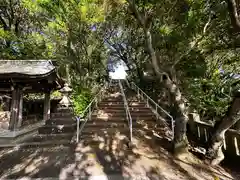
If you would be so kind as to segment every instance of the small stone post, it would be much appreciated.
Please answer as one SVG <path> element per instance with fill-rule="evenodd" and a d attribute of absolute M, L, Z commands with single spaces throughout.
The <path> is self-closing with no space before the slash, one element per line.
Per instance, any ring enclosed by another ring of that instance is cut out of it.
<path fill-rule="evenodd" d="M 59 103 L 61 107 L 70 107 L 72 102 L 71 101 L 69 97 L 69 96 L 72 91 L 72 90 L 67 83 L 65 83 L 63 88 L 60 90 L 59 90 L 62 94 L 63 96 L 60 102 Z"/>

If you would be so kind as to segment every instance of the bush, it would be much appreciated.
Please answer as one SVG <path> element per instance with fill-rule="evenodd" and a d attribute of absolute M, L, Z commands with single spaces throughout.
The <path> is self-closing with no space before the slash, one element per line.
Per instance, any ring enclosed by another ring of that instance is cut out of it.
<path fill-rule="evenodd" d="M 228 108 L 229 104 L 231 100 L 231 86 L 232 80 L 230 79 L 225 80 L 220 77 L 216 78 L 217 77 L 213 77 L 210 79 L 195 79 L 189 82 L 188 89 L 187 87 L 188 93 L 188 99 L 190 102 L 192 107 L 193 107 L 200 113 L 201 117 L 204 117 L 210 119 L 221 119 L 225 114 Z"/>
<path fill-rule="evenodd" d="M 80 91 L 75 91 L 77 92 L 73 93 L 73 98 L 74 110 L 77 115 L 79 115 L 83 113 L 83 112 L 91 101 L 93 96 L 92 95 L 91 90 L 87 89 L 84 89 Z"/>

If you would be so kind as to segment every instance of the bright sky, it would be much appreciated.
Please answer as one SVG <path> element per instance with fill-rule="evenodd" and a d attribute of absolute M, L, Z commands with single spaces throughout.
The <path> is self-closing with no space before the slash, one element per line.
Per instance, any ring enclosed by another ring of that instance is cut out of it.
<path fill-rule="evenodd" d="M 125 79 L 127 74 L 125 70 L 126 70 L 126 68 L 124 64 L 123 63 L 119 63 L 119 64 L 113 66 L 114 70 L 114 72 L 109 72 L 110 77 L 113 79 Z"/>

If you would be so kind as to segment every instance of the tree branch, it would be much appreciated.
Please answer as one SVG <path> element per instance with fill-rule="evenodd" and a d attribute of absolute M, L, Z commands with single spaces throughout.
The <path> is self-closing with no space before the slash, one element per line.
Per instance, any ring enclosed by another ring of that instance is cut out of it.
<path fill-rule="evenodd" d="M 203 30 L 203 34 L 206 34 L 206 31 L 211 21 L 212 17 L 213 16 L 209 15 L 208 21 L 205 25 Z"/>
<path fill-rule="evenodd" d="M 1 23 L 3 26 L 4 31 L 9 30 L 9 29 L 6 23 L 2 17 L 1 15 L 0 18 Z"/>
<path fill-rule="evenodd" d="M 130 7 L 135 15 L 136 18 L 143 28 L 144 26 L 145 28 L 145 20 L 141 15 L 137 9 L 137 7 L 134 0 L 127 0 L 128 4 L 129 2 Z"/>
<path fill-rule="evenodd" d="M 212 19 L 212 15 L 210 13 L 208 21 L 205 25 L 203 31 L 203 35 L 195 41 L 195 42 L 187 52 L 180 56 L 180 58 L 176 61 L 175 62 L 172 67 L 172 69 L 186 56 L 196 47 L 201 40 L 205 37 L 208 26 L 209 26 Z"/>
<path fill-rule="evenodd" d="M 177 4 L 178 2 L 178 0 L 176 0 L 170 9 L 168 10 L 167 15 L 171 15 L 170 14 Z"/>

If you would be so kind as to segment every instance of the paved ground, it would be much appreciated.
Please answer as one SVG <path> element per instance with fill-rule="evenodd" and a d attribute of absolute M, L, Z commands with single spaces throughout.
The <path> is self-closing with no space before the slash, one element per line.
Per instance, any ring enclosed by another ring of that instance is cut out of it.
<path fill-rule="evenodd" d="M 126 138 L 129 134 L 120 133 L 116 127 L 114 131 L 103 132 L 98 129 L 86 135 L 79 143 L 66 146 L 27 148 L 17 148 L 1 149 L 0 154 L 0 179 L 33 179 L 38 178 L 42 179 L 47 178 L 53 178 L 63 180 L 75 179 L 120 180 L 124 179 L 145 180 L 149 179 L 154 180 L 225 180 L 240 179 L 237 174 L 229 170 L 218 167 L 213 168 L 203 163 L 191 154 L 180 160 L 175 159 L 170 152 L 171 144 L 170 139 L 171 135 L 167 127 L 163 125 L 158 127 L 152 126 L 148 123 L 143 122 L 141 127 L 134 130 L 133 137 L 133 146 L 128 147 Z"/>
<path fill-rule="evenodd" d="M 88 179 L 111 179 L 115 180 L 128 179 L 142 179 L 165 180 L 213 180 L 217 177 L 226 180 L 235 178 L 231 174 L 226 172 L 223 168 L 217 167 L 215 169 L 203 164 L 199 161 L 195 164 L 192 160 L 186 159 L 186 161 L 175 160 L 169 152 L 170 142 L 164 138 L 163 134 L 156 134 L 153 130 L 147 129 L 135 130 L 134 135 L 134 141 L 135 147 L 130 148 L 126 145 L 125 136 L 116 132 L 115 134 L 106 134 L 99 136 L 95 133 L 95 140 L 90 142 L 83 140 L 78 144 L 65 147 L 28 148 L 22 149 L 2 149 L 0 156 L 0 179 L 23 179 L 46 178 L 69 179 L 75 179 L 80 177 Z M 235 179 L 240 179 L 236 177 Z"/>

